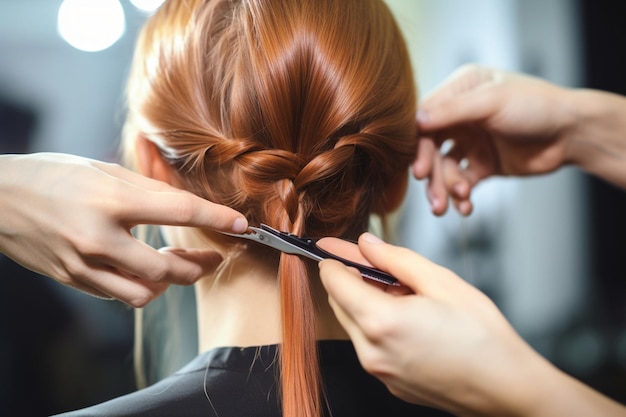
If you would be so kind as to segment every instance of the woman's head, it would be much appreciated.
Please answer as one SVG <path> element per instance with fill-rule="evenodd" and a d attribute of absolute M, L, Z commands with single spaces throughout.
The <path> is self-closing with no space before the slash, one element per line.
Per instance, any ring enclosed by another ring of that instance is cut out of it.
<path fill-rule="evenodd" d="M 155 142 L 174 166 L 186 188 L 215 202 L 226 204 L 244 213 L 252 225 L 263 222 L 282 230 L 313 235 L 355 236 L 365 229 L 370 212 L 384 209 L 384 190 L 403 176 L 415 153 L 414 117 L 416 100 L 409 61 L 400 33 L 382 1 L 344 0 L 326 1 L 276 0 L 226 1 L 182 0 L 167 2 L 146 25 L 138 45 L 129 87 L 129 115 L 126 131 L 126 151 L 134 149 L 132 143 L 140 134 Z"/>
<path fill-rule="evenodd" d="M 144 138 L 155 144 L 179 185 L 214 202 L 225 204 L 242 212 L 253 226 L 263 222 L 283 231 L 314 236 L 339 236 L 353 238 L 366 229 L 370 214 L 390 209 L 404 190 L 408 167 L 416 154 L 415 115 L 416 97 L 408 54 L 396 23 L 382 0 L 175 0 L 166 2 L 147 23 L 139 39 L 128 89 L 129 114 L 125 128 L 124 149 L 132 157 L 137 139 Z M 298 258 L 282 255 L 279 274 L 282 293 L 284 330 L 282 368 L 285 393 L 299 391 L 293 399 L 284 398 L 285 415 L 319 397 L 315 375 L 298 388 L 304 371 L 296 362 L 314 362 L 310 347 L 314 341 L 313 310 L 304 265 Z M 294 328 L 302 328 L 302 335 L 294 335 Z"/>

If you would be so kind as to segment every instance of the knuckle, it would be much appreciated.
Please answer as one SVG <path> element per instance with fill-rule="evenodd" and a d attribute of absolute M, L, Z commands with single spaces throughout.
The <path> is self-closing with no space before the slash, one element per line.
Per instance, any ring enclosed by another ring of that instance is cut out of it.
<path fill-rule="evenodd" d="M 106 255 L 106 251 L 104 247 L 95 239 L 91 238 L 79 239 L 81 240 L 76 241 L 75 246 L 80 255 L 86 258 L 91 259 L 101 258 Z"/>
<path fill-rule="evenodd" d="M 169 271 L 168 264 L 162 261 L 156 261 L 147 275 L 147 279 L 153 282 L 158 283 L 162 283 L 167 281 L 170 277 Z"/>
<path fill-rule="evenodd" d="M 138 308 L 142 308 L 144 307 L 159 296 L 168 288 L 168 284 L 150 284 L 148 283 L 143 286 L 130 297 L 124 301 L 133 307 Z"/>
<path fill-rule="evenodd" d="M 82 235 L 73 241 L 74 246 L 80 255 L 86 258 L 100 258 L 105 256 L 106 252 L 105 248 L 100 239 L 92 234 L 88 233 Z"/>
<path fill-rule="evenodd" d="M 129 191 L 126 187 L 127 184 L 117 183 L 108 191 L 108 195 L 105 195 L 94 204 L 101 206 L 100 208 L 112 218 L 110 219 L 122 219 L 125 215 L 127 206 L 129 199 Z"/>
<path fill-rule="evenodd" d="M 84 264 L 80 258 L 73 258 L 64 262 L 63 267 L 63 272 L 60 273 L 59 280 L 63 283 L 67 285 L 72 286 L 75 281 L 83 282 L 89 273 L 89 268 Z"/>
<path fill-rule="evenodd" d="M 175 221 L 182 224 L 188 223 L 192 220 L 194 216 L 194 212 L 192 204 L 189 203 L 189 199 L 180 195 L 174 202 L 173 206 L 172 215 Z"/>
<path fill-rule="evenodd" d="M 135 294 L 127 300 L 128 304 L 135 308 L 142 308 L 146 306 L 153 298 L 153 294 L 147 290 L 143 291 Z"/>
<path fill-rule="evenodd" d="M 393 323 L 383 315 L 374 314 L 370 314 L 360 322 L 363 331 L 368 337 L 371 340 L 375 343 L 377 343 L 386 339 L 390 332 L 391 327 Z"/>

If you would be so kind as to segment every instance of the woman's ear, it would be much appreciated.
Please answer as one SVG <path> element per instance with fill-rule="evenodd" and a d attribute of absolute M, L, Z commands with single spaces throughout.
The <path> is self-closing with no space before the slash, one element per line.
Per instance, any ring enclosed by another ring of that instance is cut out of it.
<path fill-rule="evenodd" d="M 402 172 L 388 184 L 374 210 L 374 213 L 381 215 L 390 213 L 399 208 L 406 195 L 408 184 L 409 175 L 408 172 Z"/>
<path fill-rule="evenodd" d="M 163 158 L 157 146 L 152 142 L 139 134 L 135 142 L 135 150 L 138 167 L 139 172 L 144 176 L 165 182 L 171 185 L 174 185 L 175 177 L 173 169 Z"/>

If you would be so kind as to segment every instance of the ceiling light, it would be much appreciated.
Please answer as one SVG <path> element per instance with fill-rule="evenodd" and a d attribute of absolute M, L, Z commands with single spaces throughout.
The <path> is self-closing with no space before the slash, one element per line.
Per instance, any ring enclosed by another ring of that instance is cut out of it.
<path fill-rule="evenodd" d="M 122 36 L 125 30 L 125 19 L 123 7 L 118 0 L 64 0 L 59 9 L 58 16 L 58 30 L 63 39 L 77 49 L 92 52 L 99 51 L 109 48 Z"/>

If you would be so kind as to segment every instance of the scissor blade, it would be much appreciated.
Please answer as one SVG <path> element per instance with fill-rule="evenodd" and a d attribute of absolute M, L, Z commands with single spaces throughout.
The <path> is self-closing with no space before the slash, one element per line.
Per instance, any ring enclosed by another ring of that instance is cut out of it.
<path fill-rule="evenodd" d="M 302 248 L 288 242 L 283 239 L 278 235 L 273 234 L 266 230 L 255 227 L 248 227 L 253 232 L 241 234 L 237 234 L 222 232 L 226 235 L 254 241 L 265 245 L 289 254 L 300 255 L 307 257 L 314 260 L 320 261 L 322 258 L 311 253 Z"/>
<path fill-rule="evenodd" d="M 250 233 L 236 234 L 222 232 L 222 234 L 254 241 L 276 249 L 285 253 L 304 256 L 311 259 L 318 261 L 328 258 L 332 258 L 357 269 L 363 277 L 390 285 L 400 285 L 396 279 L 387 273 L 340 257 L 325 251 L 315 245 L 311 246 L 311 240 L 301 238 L 278 231 L 266 225 L 261 225 L 261 228 L 255 227 L 249 227 Z M 296 242 L 296 244 L 290 242 Z"/>

